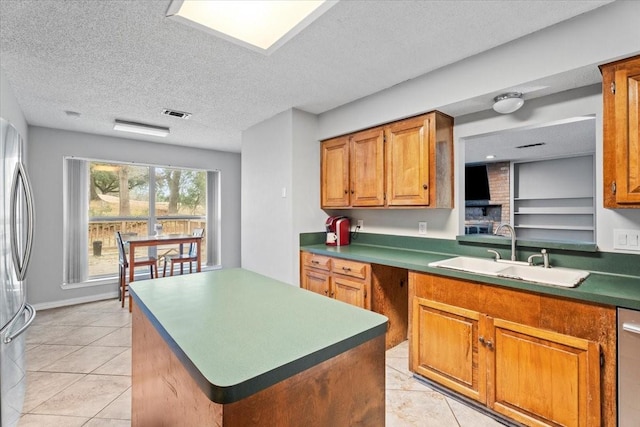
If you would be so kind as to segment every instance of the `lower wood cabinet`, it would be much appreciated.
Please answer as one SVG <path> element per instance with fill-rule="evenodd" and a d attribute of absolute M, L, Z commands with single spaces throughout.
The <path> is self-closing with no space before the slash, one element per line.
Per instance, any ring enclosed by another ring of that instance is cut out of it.
<path fill-rule="evenodd" d="M 323 256 L 307 252 L 301 252 L 301 287 L 356 306 L 367 309 L 371 309 L 371 268 L 369 264 Z"/>
<path fill-rule="evenodd" d="M 409 276 L 411 305 L 410 356 L 410 370 L 486 406 L 494 411 L 528 426 L 615 426 L 615 357 L 615 309 L 517 291 L 476 283 L 411 272 Z"/>
<path fill-rule="evenodd" d="M 412 359 L 411 370 L 437 382 L 465 396 L 486 403 L 486 355 L 480 355 L 479 341 L 481 313 L 417 297 L 413 299 L 412 322 L 412 333 L 410 339 L 410 348 Z"/>
<path fill-rule="evenodd" d="M 489 362 L 491 385 L 488 389 L 488 406 L 494 410 L 518 421 L 530 425 L 599 426 L 601 417 L 600 410 L 600 354 L 599 343 L 494 318 L 492 329 L 487 332 L 494 334 L 495 343 L 491 345 L 490 337 L 484 344 Z"/>
<path fill-rule="evenodd" d="M 407 340 L 408 336 L 408 287 L 408 273 L 406 269 L 354 261 L 300 251 L 300 286 L 305 289 L 369 310 L 382 314 L 388 318 L 387 331 L 385 335 L 385 348 L 389 349 Z"/>

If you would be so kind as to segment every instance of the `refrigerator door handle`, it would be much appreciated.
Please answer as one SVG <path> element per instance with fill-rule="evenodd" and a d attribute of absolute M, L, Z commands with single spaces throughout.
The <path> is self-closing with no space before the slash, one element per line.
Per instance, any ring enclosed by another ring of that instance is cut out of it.
<path fill-rule="evenodd" d="M 12 247 L 12 257 L 18 281 L 23 281 L 25 278 L 32 251 L 34 228 L 34 218 L 33 199 L 30 182 L 23 163 L 18 161 L 13 179 L 13 184 L 11 192 L 10 207 L 10 228 Z M 27 225 L 27 238 L 23 254 L 19 254 L 17 218 L 18 200 L 18 192 L 21 183 L 24 190 L 24 194 L 26 203 Z"/>
<path fill-rule="evenodd" d="M 4 344 L 8 344 L 25 331 L 32 323 L 36 316 L 36 310 L 31 304 L 25 303 L 22 310 L 19 312 L 19 316 L 15 317 L 13 321 L 10 324 L 7 330 L 11 329 L 11 328 L 16 321 L 22 314 L 25 311 L 29 312 L 29 316 L 23 325 L 19 329 L 12 333 L 10 330 L 3 340 Z"/>

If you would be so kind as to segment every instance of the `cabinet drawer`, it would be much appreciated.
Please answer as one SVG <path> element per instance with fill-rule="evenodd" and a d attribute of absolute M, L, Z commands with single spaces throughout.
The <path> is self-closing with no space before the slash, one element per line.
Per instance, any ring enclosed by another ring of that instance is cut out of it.
<path fill-rule="evenodd" d="M 352 261 L 348 260 L 338 259 L 334 258 L 332 265 L 332 273 L 340 274 L 361 279 L 365 279 L 369 276 L 368 272 L 370 267 L 369 264 Z"/>
<path fill-rule="evenodd" d="M 331 258 L 326 256 L 319 255 L 307 252 L 303 252 L 302 259 L 303 257 L 303 265 L 309 267 L 323 270 L 328 271 L 330 270 L 330 264 Z"/>

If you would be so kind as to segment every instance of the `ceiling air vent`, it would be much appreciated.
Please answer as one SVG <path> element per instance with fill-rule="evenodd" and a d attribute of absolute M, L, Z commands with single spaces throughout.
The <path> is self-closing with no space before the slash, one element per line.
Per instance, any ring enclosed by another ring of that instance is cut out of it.
<path fill-rule="evenodd" d="M 174 110 L 166 109 L 162 109 L 162 114 L 175 117 L 184 119 L 188 119 L 190 118 L 192 114 L 190 113 Z"/>
<path fill-rule="evenodd" d="M 519 149 L 527 148 L 529 148 L 546 145 L 546 143 L 542 142 L 538 143 L 524 145 L 514 147 L 516 148 Z"/>

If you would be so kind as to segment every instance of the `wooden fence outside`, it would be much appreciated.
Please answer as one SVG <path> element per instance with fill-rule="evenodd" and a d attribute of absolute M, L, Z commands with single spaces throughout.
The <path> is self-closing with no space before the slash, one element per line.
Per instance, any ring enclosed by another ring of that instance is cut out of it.
<path fill-rule="evenodd" d="M 94 242 L 101 242 L 101 249 L 117 249 L 115 239 L 115 232 L 119 231 L 123 234 L 127 233 L 131 234 L 144 235 L 148 234 L 148 221 L 120 221 L 90 221 L 89 226 L 89 247 L 91 248 Z M 198 228 L 206 228 L 206 221 L 202 220 L 182 219 L 177 220 L 162 220 L 158 222 L 163 226 L 162 234 L 172 233 L 191 234 L 193 229 Z"/>

